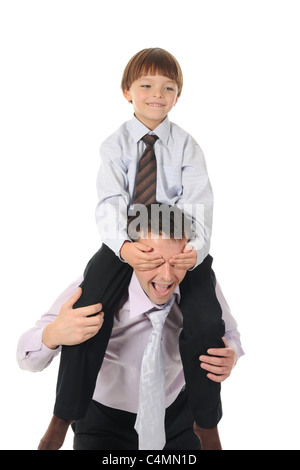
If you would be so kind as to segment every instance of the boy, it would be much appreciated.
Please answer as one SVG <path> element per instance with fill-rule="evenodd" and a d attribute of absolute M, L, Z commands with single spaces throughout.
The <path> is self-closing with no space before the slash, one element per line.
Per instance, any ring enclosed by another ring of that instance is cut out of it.
<path fill-rule="evenodd" d="M 209 380 L 199 365 L 199 356 L 206 353 L 209 347 L 224 347 L 222 340 L 225 332 L 221 309 L 215 294 L 211 266 L 212 258 L 208 256 L 210 243 L 213 199 L 204 159 L 201 149 L 190 135 L 168 120 L 168 114 L 175 105 L 181 93 L 183 81 L 180 66 L 172 55 L 162 49 L 156 48 L 142 50 L 132 58 L 126 67 L 123 75 L 122 86 L 124 96 L 134 107 L 134 117 L 101 145 L 101 167 L 98 178 L 98 189 L 99 201 L 96 212 L 96 219 L 103 243 L 101 248 L 90 261 L 85 271 L 81 297 L 74 308 L 102 303 L 105 313 L 105 320 L 98 334 L 84 343 L 74 346 L 64 346 L 62 351 L 53 419 L 38 449 L 55 449 L 61 446 L 67 429 L 70 423 L 83 417 L 91 401 L 98 373 L 100 369 L 112 328 L 114 314 L 131 279 L 132 269 L 143 270 L 154 269 L 161 265 L 163 257 L 151 253 L 151 248 L 131 240 L 127 233 L 127 217 L 133 204 L 146 205 L 160 203 L 180 206 L 195 224 L 194 236 L 181 254 L 174 256 L 172 263 L 175 268 L 191 269 L 182 284 L 182 299 L 180 305 L 183 315 L 183 329 L 180 339 L 180 348 L 189 398 L 195 421 L 195 428 L 215 428 L 221 417 L 220 385 Z M 154 284 L 152 288 L 161 300 L 168 292 L 168 286 Z M 193 211 L 199 205 L 204 211 Z M 105 279 L 100 274 L 104 272 L 108 273 Z"/>

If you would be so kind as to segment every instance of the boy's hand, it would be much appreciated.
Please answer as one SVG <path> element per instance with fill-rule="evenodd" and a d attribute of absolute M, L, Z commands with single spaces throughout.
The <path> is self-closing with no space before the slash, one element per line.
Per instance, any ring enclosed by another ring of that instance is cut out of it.
<path fill-rule="evenodd" d="M 186 245 L 186 246 L 183 251 L 183 253 L 176 255 L 169 260 L 169 263 L 178 269 L 182 269 L 187 270 L 192 269 L 195 265 L 197 261 L 197 253 L 195 249 L 190 245 Z"/>
<path fill-rule="evenodd" d="M 146 271 L 154 269 L 161 265 L 164 261 L 162 256 L 158 254 L 151 253 L 152 249 L 151 247 L 139 242 L 133 242 L 125 241 L 120 251 L 121 256 L 127 263 L 131 265 L 133 269 L 142 271 Z"/>

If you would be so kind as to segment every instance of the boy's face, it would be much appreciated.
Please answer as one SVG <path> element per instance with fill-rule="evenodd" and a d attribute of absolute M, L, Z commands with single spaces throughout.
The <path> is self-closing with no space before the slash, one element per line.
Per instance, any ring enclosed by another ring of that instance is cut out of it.
<path fill-rule="evenodd" d="M 179 285 L 186 275 L 186 270 L 176 268 L 169 263 L 170 260 L 174 255 L 182 253 L 187 243 L 187 239 L 178 240 L 162 239 L 164 238 L 154 239 L 149 238 L 147 239 L 138 239 L 139 242 L 151 247 L 153 251 L 151 253 L 163 254 L 164 261 L 162 265 L 154 269 L 147 271 L 134 270 L 141 286 L 146 294 L 154 304 L 162 305 L 169 301 L 174 292 L 175 288 Z"/>
<path fill-rule="evenodd" d="M 133 103 L 134 111 L 137 118 L 147 127 L 151 130 L 154 130 L 166 117 L 169 112 L 177 102 L 178 98 L 178 87 L 175 81 L 172 80 L 167 77 L 158 75 L 146 75 L 148 76 L 143 76 L 133 82 L 129 90 L 124 90 L 123 93 L 126 99 Z"/>

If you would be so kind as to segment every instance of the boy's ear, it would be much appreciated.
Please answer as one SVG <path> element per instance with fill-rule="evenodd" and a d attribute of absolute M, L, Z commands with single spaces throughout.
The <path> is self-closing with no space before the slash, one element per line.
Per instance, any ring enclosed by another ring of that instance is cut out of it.
<path fill-rule="evenodd" d="M 123 91 L 123 95 L 125 98 L 125 99 L 131 103 L 132 101 L 131 95 L 129 90 L 121 90 Z"/>

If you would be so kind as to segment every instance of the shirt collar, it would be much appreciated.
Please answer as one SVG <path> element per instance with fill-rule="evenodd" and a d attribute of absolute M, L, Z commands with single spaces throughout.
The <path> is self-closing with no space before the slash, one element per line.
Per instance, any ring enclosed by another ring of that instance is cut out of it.
<path fill-rule="evenodd" d="M 168 115 L 160 125 L 156 127 L 154 131 L 150 131 L 142 122 L 137 119 L 135 114 L 132 119 L 129 123 L 129 129 L 133 138 L 136 143 L 140 141 L 144 135 L 148 134 L 148 133 L 157 135 L 157 136 L 166 146 L 168 141 L 170 133 L 170 123 Z"/>
<path fill-rule="evenodd" d="M 158 305 L 152 302 L 146 294 L 142 288 L 134 272 L 128 289 L 129 296 L 130 318 L 133 318 L 154 309 L 158 310 L 164 308 L 165 305 Z M 174 292 L 176 295 L 178 302 L 180 301 L 180 293 L 179 286 L 177 286 Z"/>

